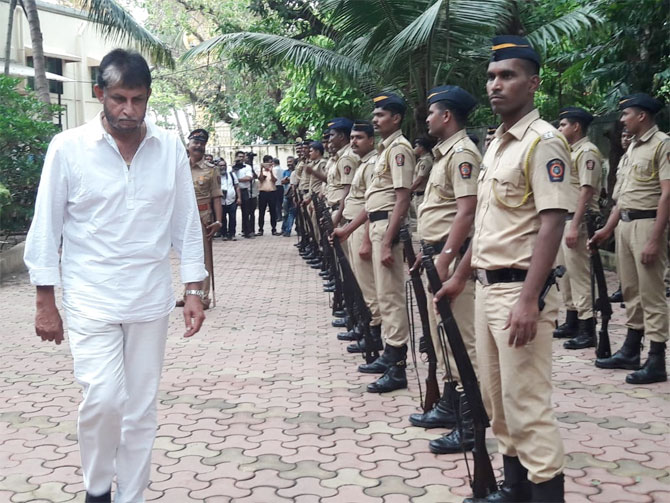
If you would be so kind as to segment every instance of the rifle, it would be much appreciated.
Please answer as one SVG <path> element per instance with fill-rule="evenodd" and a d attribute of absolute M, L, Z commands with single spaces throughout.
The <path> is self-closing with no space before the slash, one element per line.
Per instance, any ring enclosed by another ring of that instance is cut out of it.
<path fill-rule="evenodd" d="M 350 330 L 354 327 L 354 320 L 351 314 L 351 308 L 347 309 L 348 302 L 343 293 L 342 277 L 337 268 L 335 252 L 330 242 L 329 237 L 333 230 L 332 219 L 330 212 L 322 198 L 314 194 L 313 199 L 317 216 L 317 220 L 320 225 L 322 242 L 324 270 L 329 270 L 335 282 L 335 291 L 333 297 L 333 312 L 345 309 L 349 315 L 346 328 Z"/>
<path fill-rule="evenodd" d="M 548 293 L 552 286 L 556 283 L 558 278 L 562 277 L 566 273 L 566 268 L 561 265 L 553 269 L 550 273 L 542 288 L 540 293 L 538 302 L 539 310 L 542 311 L 545 306 L 545 299 Z"/>
<path fill-rule="evenodd" d="M 372 319 L 372 315 L 349 262 L 342 248 L 339 238 L 332 236 L 333 227 L 332 219 L 329 216 L 324 222 L 324 234 L 332 237 L 332 245 L 335 255 L 337 266 L 336 278 L 340 276 L 345 308 L 350 319 L 354 323 L 362 330 L 365 346 L 364 356 L 366 363 L 371 363 L 379 357 L 379 348 L 373 346 L 372 335 L 370 329 L 370 323 Z"/>
<path fill-rule="evenodd" d="M 449 344 L 458 369 L 463 389 L 471 410 L 474 433 L 474 447 L 473 451 L 474 467 L 471 484 L 474 498 L 484 498 L 497 490 L 496 480 L 487 450 L 485 441 L 486 429 L 490 423 L 483 402 L 476 375 L 459 330 L 447 299 L 443 297 L 437 301 L 437 307 L 441 320 L 441 324 L 446 333 Z M 430 288 L 434 292 L 439 291 L 442 286 L 442 282 L 434 265 L 432 257 L 434 250 L 431 246 L 423 246 L 422 264 L 426 274 Z"/>
<path fill-rule="evenodd" d="M 608 324 L 612 315 L 612 309 L 607 290 L 607 286 L 601 257 L 596 245 L 590 251 L 590 269 L 592 300 L 594 313 L 601 312 L 601 326 L 598 332 L 598 341 L 596 349 L 596 358 L 609 358 L 611 355 L 611 349 L 608 331 Z M 587 234 L 589 239 L 593 237 L 594 233 L 596 232 L 599 216 L 591 212 L 587 212 L 586 219 Z M 597 299 L 595 296 L 595 287 L 597 287 Z"/>
<path fill-rule="evenodd" d="M 405 258 L 410 269 L 410 277 L 420 316 L 423 334 L 419 343 L 420 352 L 427 354 L 428 372 L 425 380 L 426 392 L 425 398 L 422 405 L 424 413 L 431 410 L 440 397 L 440 391 L 437 376 L 437 358 L 431 335 L 427 298 L 421 278 L 420 268 L 412 269 L 416 261 L 416 256 L 412 244 L 411 236 L 407 225 L 402 225 L 399 236 L 403 244 L 404 250 Z"/>

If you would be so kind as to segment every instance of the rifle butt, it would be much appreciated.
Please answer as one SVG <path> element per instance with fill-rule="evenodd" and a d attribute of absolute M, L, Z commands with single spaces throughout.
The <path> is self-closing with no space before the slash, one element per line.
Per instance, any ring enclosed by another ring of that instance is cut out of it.
<path fill-rule="evenodd" d="M 596 358 L 611 358 L 611 348 L 609 336 L 607 330 L 601 330 L 599 333 L 598 344 L 596 350 Z"/>
<path fill-rule="evenodd" d="M 423 412 L 426 413 L 433 409 L 435 405 L 440 399 L 440 393 L 439 386 L 437 380 L 434 376 L 429 376 L 425 379 L 426 390 L 423 407 Z"/>
<path fill-rule="evenodd" d="M 475 442 L 473 451 L 474 467 L 472 485 L 473 494 L 474 498 L 485 498 L 490 494 L 498 490 L 494 473 L 488 453 L 485 440 L 486 429 L 475 425 Z"/>

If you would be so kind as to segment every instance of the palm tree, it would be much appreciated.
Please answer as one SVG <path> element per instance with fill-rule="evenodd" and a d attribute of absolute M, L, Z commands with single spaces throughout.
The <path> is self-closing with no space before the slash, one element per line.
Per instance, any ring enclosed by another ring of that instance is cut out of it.
<path fill-rule="evenodd" d="M 184 60 L 213 55 L 222 58 L 229 55 L 242 56 L 247 61 L 259 58 L 267 65 L 306 65 L 314 69 L 315 78 L 328 74 L 354 82 L 368 94 L 381 89 L 400 91 L 407 99 L 414 112 L 414 129 L 422 131 L 424 127 L 426 89 L 445 82 L 458 84 L 477 95 L 481 95 L 483 73 L 481 67 L 488 57 L 490 37 L 497 33 L 525 33 L 539 50 L 543 51 L 563 37 L 587 30 L 602 21 L 594 6 L 580 7 L 547 23 L 528 30 L 519 15 L 524 12 L 513 0 L 323 0 L 315 13 L 323 22 L 324 29 L 322 37 L 300 40 L 275 34 L 246 32 L 226 33 L 205 41 L 190 50 L 183 56 Z"/>
<path fill-rule="evenodd" d="M 98 25 L 103 35 L 121 41 L 136 45 L 139 49 L 149 53 L 155 63 L 173 68 L 175 64 L 169 47 L 143 27 L 126 11 L 113 0 L 81 0 L 80 6 L 88 12 L 88 19 Z M 37 8 L 35 0 L 18 0 L 23 3 L 28 21 L 32 41 L 36 91 L 41 101 L 50 103 L 48 83 L 46 77 L 45 60 L 43 51 L 42 36 Z M 8 73 L 9 58 L 13 20 L 13 12 L 17 0 L 10 0 L 10 18 L 8 24 L 5 69 L 5 73 Z"/>

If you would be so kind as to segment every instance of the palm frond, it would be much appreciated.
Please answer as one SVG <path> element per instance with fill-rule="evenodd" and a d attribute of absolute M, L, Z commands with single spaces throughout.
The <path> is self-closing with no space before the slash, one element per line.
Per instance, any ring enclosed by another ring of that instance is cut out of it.
<path fill-rule="evenodd" d="M 150 54 L 155 63 L 174 68 L 175 63 L 170 50 L 168 46 L 139 24 L 129 13 L 113 0 L 80 0 L 79 5 L 88 12 L 88 19 L 100 26 L 99 30 L 105 35 L 120 41 L 135 43 L 140 49 Z"/>
<path fill-rule="evenodd" d="M 558 43 L 564 36 L 575 37 L 582 34 L 604 22 L 603 16 L 599 13 L 597 5 L 587 5 L 578 8 L 556 19 L 545 24 L 531 32 L 527 36 L 532 45 L 539 51 L 546 54 L 550 45 Z"/>
<path fill-rule="evenodd" d="M 247 51 L 265 58 L 272 64 L 290 63 L 296 66 L 307 65 L 319 69 L 324 72 L 344 76 L 351 79 L 356 79 L 365 74 L 374 73 L 371 67 L 347 55 L 304 41 L 278 35 L 264 33 L 238 32 L 220 35 L 204 42 L 186 52 L 181 59 L 185 61 L 192 60 L 204 55 L 213 53 L 220 56 L 223 52 L 235 50 Z"/>

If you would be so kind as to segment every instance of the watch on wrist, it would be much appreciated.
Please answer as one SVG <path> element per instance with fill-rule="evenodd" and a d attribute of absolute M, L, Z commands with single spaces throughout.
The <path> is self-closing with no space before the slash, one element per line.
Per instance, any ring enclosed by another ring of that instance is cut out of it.
<path fill-rule="evenodd" d="M 189 289 L 185 291 L 185 295 L 187 296 L 190 295 L 194 295 L 200 297 L 200 299 L 203 299 L 204 295 L 204 291 L 203 290 Z"/>

